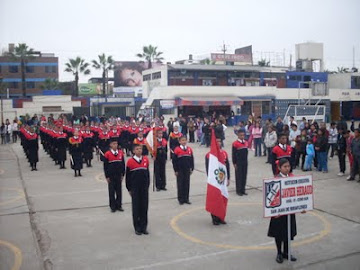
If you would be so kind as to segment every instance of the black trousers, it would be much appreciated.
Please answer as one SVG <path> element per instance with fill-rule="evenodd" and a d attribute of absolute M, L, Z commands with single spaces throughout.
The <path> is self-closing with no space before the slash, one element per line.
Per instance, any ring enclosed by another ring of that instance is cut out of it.
<path fill-rule="evenodd" d="M 342 150 L 338 150 L 338 154 L 339 162 L 340 172 L 345 173 L 346 169 L 346 161 L 345 163 L 346 156 L 346 152 L 345 152 Z"/>
<path fill-rule="evenodd" d="M 205 135 L 205 141 L 206 147 L 209 147 L 210 145 L 210 135 Z"/>
<path fill-rule="evenodd" d="M 148 192 L 149 186 L 147 185 L 142 185 L 137 187 L 135 187 L 132 191 L 131 189 L 132 197 L 132 206 L 133 224 L 135 231 L 142 232 L 146 230 L 147 229 L 148 219 L 148 204 L 149 196 Z"/>
<path fill-rule="evenodd" d="M 164 189 L 166 186 L 166 171 L 165 173 L 166 167 L 166 160 L 156 159 L 154 163 L 155 176 L 155 180 L 156 188 L 159 189 Z"/>
<path fill-rule="evenodd" d="M 242 161 L 241 163 L 237 164 L 237 169 L 235 170 L 236 186 L 236 192 L 237 194 L 241 193 L 245 193 L 245 189 L 247 178 L 247 174 L 248 166 L 247 162 Z"/>
<path fill-rule="evenodd" d="M 108 183 L 109 203 L 110 208 L 113 210 L 115 210 L 121 207 L 122 205 L 122 179 L 118 177 L 111 177 L 110 179 L 110 183 Z"/>
<path fill-rule="evenodd" d="M 185 203 L 189 201 L 190 180 L 190 170 L 185 169 L 178 171 L 177 182 L 177 189 L 178 199 L 179 203 Z"/>
<path fill-rule="evenodd" d="M 337 147 L 337 144 L 336 143 L 332 143 L 330 144 L 329 142 L 327 150 L 327 154 L 328 154 L 331 147 L 330 157 L 334 157 L 334 154 Z"/>
<path fill-rule="evenodd" d="M 275 238 L 275 242 L 277 247 L 277 252 L 278 254 L 282 254 L 282 253 L 286 255 L 288 254 L 288 242 L 287 238 L 284 242 L 281 238 Z M 282 244 L 283 246 L 283 253 L 282 250 Z"/>
<path fill-rule="evenodd" d="M 300 164 L 300 157 L 301 159 L 301 169 L 305 169 L 304 168 L 305 161 L 306 155 L 307 154 L 301 151 L 297 151 L 296 156 L 296 166 L 299 166 Z"/>
<path fill-rule="evenodd" d="M 360 157 L 353 155 L 353 164 L 351 172 L 351 177 L 354 178 L 355 178 L 356 175 L 359 174 L 360 164 Z"/>
<path fill-rule="evenodd" d="M 191 143 L 195 142 L 195 138 L 194 133 L 196 132 L 192 131 L 189 131 L 189 142 Z"/>
<path fill-rule="evenodd" d="M 271 164 L 272 164 L 272 157 L 273 159 L 272 151 L 273 147 L 271 147 L 269 148 L 268 146 L 267 151 L 268 155 L 267 156 L 267 162 Z"/>

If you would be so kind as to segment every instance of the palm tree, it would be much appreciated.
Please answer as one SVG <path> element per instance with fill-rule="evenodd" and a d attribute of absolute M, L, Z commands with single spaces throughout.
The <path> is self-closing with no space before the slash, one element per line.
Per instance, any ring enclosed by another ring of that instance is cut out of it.
<path fill-rule="evenodd" d="M 102 69 L 102 75 L 103 93 L 104 97 L 106 93 L 105 89 L 105 85 L 107 82 L 107 75 L 108 71 L 113 69 L 114 67 L 114 61 L 112 57 L 113 56 L 110 56 L 106 57 L 104 53 L 102 55 L 98 55 L 99 61 L 99 62 L 95 60 L 92 60 L 93 66 L 96 69 Z"/>
<path fill-rule="evenodd" d="M 15 61 L 20 61 L 21 76 L 22 82 L 22 93 L 25 98 L 26 95 L 26 73 L 25 69 L 27 62 L 35 57 L 33 56 L 35 53 L 33 49 L 28 47 L 25 43 L 19 43 L 14 49 L 14 51 L 9 54 L 11 58 Z"/>
<path fill-rule="evenodd" d="M 266 67 L 270 66 L 270 61 L 266 61 L 266 59 L 260 59 L 262 60 L 258 61 L 258 65 L 262 67 Z"/>
<path fill-rule="evenodd" d="M 78 96 L 78 90 L 79 74 L 82 73 L 85 75 L 91 74 L 90 73 L 90 69 L 88 69 L 89 63 L 86 63 L 85 60 L 78 56 L 74 59 L 69 59 L 69 62 L 65 64 L 66 66 L 65 72 L 69 72 L 73 74 L 75 77 L 75 87 L 74 96 Z"/>
<path fill-rule="evenodd" d="M 55 90 L 59 89 L 59 82 L 55 79 L 50 78 L 46 78 L 43 84 L 41 85 L 40 86 L 41 89 L 46 90 Z"/>
<path fill-rule="evenodd" d="M 143 52 L 141 53 L 136 54 L 136 56 L 146 61 L 147 61 L 149 70 L 151 67 L 152 69 L 152 62 L 155 60 L 161 63 L 162 59 L 163 61 L 164 59 L 161 55 L 164 53 L 162 52 L 157 52 L 157 46 L 154 46 L 150 45 L 148 46 L 143 46 Z"/>

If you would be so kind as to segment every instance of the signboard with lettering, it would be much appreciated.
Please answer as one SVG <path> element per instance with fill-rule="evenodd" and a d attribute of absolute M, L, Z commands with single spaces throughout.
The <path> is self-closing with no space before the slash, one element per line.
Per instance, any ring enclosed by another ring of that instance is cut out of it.
<path fill-rule="evenodd" d="M 311 174 L 306 176 L 296 176 L 284 178 L 279 178 L 265 179 L 263 182 L 263 199 L 264 217 L 271 217 L 296 213 L 300 212 L 305 211 L 313 210 L 313 184 Z"/>
<path fill-rule="evenodd" d="M 219 61 L 239 62 L 244 63 L 251 63 L 252 61 L 252 56 L 248 54 L 227 54 L 215 53 L 211 53 L 211 60 L 216 62 Z"/>

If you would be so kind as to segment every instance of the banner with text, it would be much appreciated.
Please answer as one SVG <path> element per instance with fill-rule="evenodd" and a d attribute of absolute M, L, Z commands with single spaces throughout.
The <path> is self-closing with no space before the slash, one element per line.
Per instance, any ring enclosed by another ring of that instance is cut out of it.
<path fill-rule="evenodd" d="M 284 178 L 280 178 L 266 179 L 263 182 L 263 199 L 264 217 L 272 217 L 281 215 L 285 215 L 305 211 L 313 210 L 313 184 L 311 174 L 306 176 L 296 176 Z"/>

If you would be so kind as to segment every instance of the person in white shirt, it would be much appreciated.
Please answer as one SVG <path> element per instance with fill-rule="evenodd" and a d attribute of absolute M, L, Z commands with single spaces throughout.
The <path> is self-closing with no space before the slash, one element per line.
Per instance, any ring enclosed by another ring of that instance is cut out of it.
<path fill-rule="evenodd" d="M 337 147 L 338 131 L 336 127 L 336 123 L 334 122 L 332 122 L 328 130 L 329 134 L 328 141 L 328 145 L 327 154 L 329 151 L 331 147 L 330 159 L 332 159 L 334 157 L 334 153 Z"/>
<path fill-rule="evenodd" d="M 12 142 L 15 143 L 17 142 L 18 130 L 18 124 L 16 118 L 13 122 L 11 129 L 12 129 Z"/>

